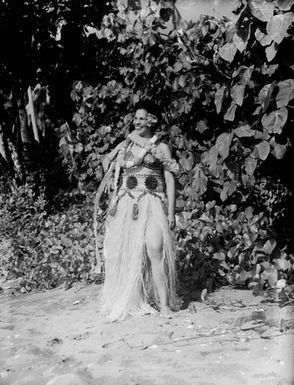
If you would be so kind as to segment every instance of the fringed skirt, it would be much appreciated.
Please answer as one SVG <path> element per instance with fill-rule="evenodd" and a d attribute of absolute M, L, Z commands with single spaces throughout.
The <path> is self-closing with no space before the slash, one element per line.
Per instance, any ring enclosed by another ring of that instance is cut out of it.
<path fill-rule="evenodd" d="M 170 307 L 174 310 L 177 306 L 176 289 L 175 250 L 173 236 L 169 228 L 166 212 L 166 198 L 164 193 L 158 193 L 142 192 L 134 190 L 130 191 L 122 189 L 119 193 L 119 198 L 114 216 L 109 215 L 106 221 L 106 230 L 104 240 L 105 281 L 100 298 L 100 314 L 108 316 L 112 320 L 123 319 L 130 315 L 140 315 L 157 312 L 160 304 L 151 269 L 151 264 L 146 251 L 146 231 L 149 221 L 155 222 L 161 229 L 163 237 L 162 256 L 162 261 Z"/>

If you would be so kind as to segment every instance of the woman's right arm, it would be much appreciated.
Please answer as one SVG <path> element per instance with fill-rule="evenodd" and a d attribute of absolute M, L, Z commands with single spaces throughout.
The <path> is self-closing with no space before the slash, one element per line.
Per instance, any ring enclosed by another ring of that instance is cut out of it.
<path fill-rule="evenodd" d="M 124 142 L 124 141 L 120 143 L 109 153 L 110 154 L 105 155 L 102 161 L 102 165 L 104 172 L 107 172 L 108 169 L 110 164 L 113 160 L 122 146 Z"/>

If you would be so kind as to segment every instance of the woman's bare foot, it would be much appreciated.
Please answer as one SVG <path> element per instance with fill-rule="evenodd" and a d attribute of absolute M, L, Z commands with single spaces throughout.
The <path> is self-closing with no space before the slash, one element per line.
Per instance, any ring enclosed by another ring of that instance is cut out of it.
<path fill-rule="evenodd" d="M 174 314 L 174 313 L 170 308 L 169 306 L 165 305 L 166 306 L 161 306 L 160 315 L 167 318 L 172 318 Z"/>

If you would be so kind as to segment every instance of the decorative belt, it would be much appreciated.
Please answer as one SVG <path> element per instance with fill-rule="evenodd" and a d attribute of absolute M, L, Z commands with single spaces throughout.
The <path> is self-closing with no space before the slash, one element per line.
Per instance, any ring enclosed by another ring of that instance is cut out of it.
<path fill-rule="evenodd" d="M 118 202 L 123 196 L 128 195 L 134 200 L 132 214 L 134 220 L 138 219 L 139 211 L 138 203 L 146 194 L 150 194 L 160 199 L 165 208 L 166 205 L 161 194 L 165 192 L 165 182 L 163 178 L 162 174 L 136 174 L 124 173 L 123 176 L 123 180 L 120 189 L 122 193 L 117 196 L 114 201 L 109 211 L 110 215 L 114 216 L 116 212 Z M 133 194 L 133 192 L 138 192 L 141 194 Z"/>
<path fill-rule="evenodd" d="M 165 182 L 162 174 L 151 174 L 132 173 L 134 174 L 128 173 L 124 173 L 122 183 L 120 190 L 135 191 L 139 191 L 143 192 L 145 191 L 151 193 L 164 193 L 166 189 Z"/>

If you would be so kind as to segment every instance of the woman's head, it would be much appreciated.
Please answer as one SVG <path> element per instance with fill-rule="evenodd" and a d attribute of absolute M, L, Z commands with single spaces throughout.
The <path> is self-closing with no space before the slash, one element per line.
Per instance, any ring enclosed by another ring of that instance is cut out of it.
<path fill-rule="evenodd" d="M 145 136 L 149 134 L 153 134 L 154 132 L 159 126 L 162 118 L 160 109 L 152 102 L 148 100 L 138 102 L 134 107 L 135 113 L 134 121 L 134 125 L 136 130 L 140 135 Z"/>

